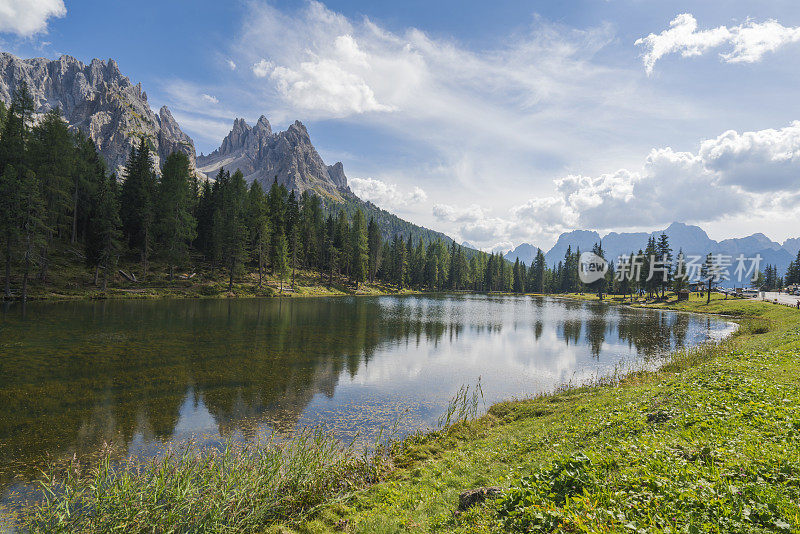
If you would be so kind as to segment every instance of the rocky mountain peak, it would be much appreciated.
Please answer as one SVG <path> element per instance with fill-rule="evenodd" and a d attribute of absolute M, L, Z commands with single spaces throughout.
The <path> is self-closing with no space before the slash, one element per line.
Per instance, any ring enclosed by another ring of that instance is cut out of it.
<path fill-rule="evenodd" d="M 21 59 L 9 53 L 0 53 L 0 99 L 8 105 L 19 85 L 25 81 L 33 98 L 36 113 L 41 114 L 58 107 L 71 128 L 81 130 L 93 140 L 112 171 L 118 172 L 125 163 L 131 147 L 136 145 L 142 136 L 148 139 L 154 149 L 154 163 L 158 169 L 169 153 L 178 150 L 187 154 L 194 165 L 195 149 L 191 138 L 182 131 L 168 109 L 164 107 L 156 114 L 150 107 L 140 84 L 133 85 L 129 79 L 122 74 L 116 61 L 94 59 L 87 65 L 73 57 L 64 55 L 54 61 L 43 58 Z"/>
<path fill-rule="evenodd" d="M 263 115 L 261 115 L 258 120 L 253 130 L 261 132 L 266 135 L 272 135 L 272 129 L 270 124 L 267 118 Z"/>
<path fill-rule="evenodd" d="M 248 181 L 259 181 L 268 189 L 277 175 L 279 183 L 299 193 L 309 190 L 328 198 L 341 201 L 343 195 L 350 194 L 342 163 L 326 166 L 312 144 L 307 129 L 300 121 L 296 121 L 283 132 L 274 132 L 267 118 L 263 114 L 252 128 L 241 118 L 235 119 L 231 130 L 218 149 L 208 155 L 198 158 L 198 169 L 211 177 L 222 168 L 230 171 L 241 170 Z"/>

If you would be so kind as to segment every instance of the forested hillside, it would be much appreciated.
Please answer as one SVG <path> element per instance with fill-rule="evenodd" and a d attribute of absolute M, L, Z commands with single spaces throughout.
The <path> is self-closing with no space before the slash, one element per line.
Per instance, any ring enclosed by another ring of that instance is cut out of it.
<path fill-rule="evenodd" d="M 0 199 L 3 205 L 0 226 L 4 260 L 4 298 L 26 298 L 31 279 L 43 286 L 52 283 L 51 265 L 69 269 L 79 264 L 92 274 L 92 285 L 104 289 L 116 283 L 138 284 L 164 276 L 170 283 L 177 278 L 190 279 L 201 270 L 210 280 L 225 277 L 229 291 L 247 274 L 258 273 L 253 283 L 261 288 L 267 275 L 293 284 L 299 268 L 326 275 L 329 284 L 345 276 L 356 290 L 364 281 L 381 281 L 396 289 L 461 290 L 509 290 L 517 286 L 511 266 L 500 257 L 464 249 L 444 235 L 408 223 L 351 195 L 345 203 L 323 205 L 322 199 L 308 190 L 298 196 L 276 180 L 266 192 L 257 180 L 248 186 L 241 171 L 221 168 L 213 180 L 202 180 L 192 171 L 190 159 L 181 151 L 168 155 L 161 169 L 155 169 L 151 146 L 144 137 L 132 148 L 120 176 L 109 173 L 93 142 L 79 132 L 72 132 L 56 108 L 34 125 L 32 99 L 23 84 L 8 110 L 0 104 Z"/>

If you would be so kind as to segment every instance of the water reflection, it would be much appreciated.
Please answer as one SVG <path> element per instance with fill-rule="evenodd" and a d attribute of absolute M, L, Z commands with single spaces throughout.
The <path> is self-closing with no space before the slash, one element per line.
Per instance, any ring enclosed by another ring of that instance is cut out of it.
<path fill-rule="evenodd" d="M 650 358 L 673 348 L 697 343 L 730 327 L 720 320 L 661 311 L 637 310 L 597 304 L 539 298 L 463 295 L 447 296 L 271 300 L 147 301 L 29 304 L 25 316 L 14 306 L 0 315 L 0 445 L 0 489 L 16 478 L 30 479 L 46 457 L 63 458 L 95 452 L 106 442 L 119 445 L 120 455 L 148 456 L 166 444 L 191 438 L 212 444 L 231 437 L 246 440 L 307 425 L 324 425 L 345 438 L 359 434 L 366 438 L 404 412 L 408 430 L 433 424 L 458 386 L 482 378 L 487 403 L 546 391 L 562 383 L 612 371 L 619 362 Z"/>

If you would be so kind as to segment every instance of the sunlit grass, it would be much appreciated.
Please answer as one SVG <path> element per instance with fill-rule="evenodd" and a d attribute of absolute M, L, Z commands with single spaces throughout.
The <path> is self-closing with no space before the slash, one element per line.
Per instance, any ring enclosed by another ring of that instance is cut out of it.
<path fill-rule="evenodd" d="M 67 469 L 51 470 L 42 484 L 45 500 L 28 513 L 26 528 L 33 532 L 255 532 L 278 522 L 299 523 L 315 506 L 376 481 L 385 467 L 383 454 L 367 454 L 342 445 L 324 432 L 310 430 L 301 432 L 289 440 L 249 445 L 230 444 L 222 450 L 201 450 L 191 445 L 167 452 L 162 457 L 142 463 L 132 462 L 116 466 L 107 454 L 98 464 L 84 471 L 76 458 Z"/>

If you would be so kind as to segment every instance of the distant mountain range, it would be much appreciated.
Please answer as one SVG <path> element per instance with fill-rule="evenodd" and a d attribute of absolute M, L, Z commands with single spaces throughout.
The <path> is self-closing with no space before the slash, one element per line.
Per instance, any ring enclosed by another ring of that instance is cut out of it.
<path fill-rule="evenodd" d="M 748 258 L 760 254 L 762 258 L 762 267 L 767 264 L 776 266 L 779 274 L 783 275 L 790 262 L 794 260 L 800 247 L 800 238 L 788 239 L 782 244 L 771 240 L 761 233 L 756 233 L 746 237 L 714 241 L 701 227 L 674 222 L 665 229 L 648 233 L 644 232 L 620 233 L 612 232 L 602 237 L 602 245 L 606 258 L 615 262 L 620 255 L 629 255 L 645 248 L 651 235 L 657 238 L 663 233 L 667 235 L 674 255 L 681 249 L 687 255 L 725 254 L 735 257 L 742 253 Z M 563 260 L 568 247 L 584 251 L 591 250 L 594 245 L 601 241 L 601 235 L 595 231 L 575 230 L 560 235 L 555 245 L 545 253 L 546 262 L 551 267 Z M 534 245 L 523 243 L 504 255 L 511 262 L 517 259 L 529 266 L 535 258 L 537 249 Z"/>

